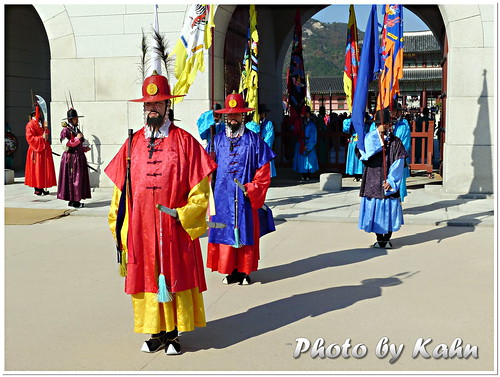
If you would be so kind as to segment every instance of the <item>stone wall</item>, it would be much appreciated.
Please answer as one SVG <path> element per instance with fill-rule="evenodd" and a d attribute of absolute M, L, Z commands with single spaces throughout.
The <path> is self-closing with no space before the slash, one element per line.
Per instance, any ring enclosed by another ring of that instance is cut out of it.
<path fill-rule="evenodd" d="M 51 50 L 52 133 L 54 149 L 60 153 L 58 137 L 61 119 L 66 116 L 68 94 L 70 90 L 74 105 L 80 115 L 85 116 L 80 121 L 82 131 L 91 144 L 92 150 L 86 154 L 90 165 L 97 169 L 100 173 L 91 172 L 92 187 L 104 187 L 112 185 L 103 171 L 126 138 L 128 127 L 137 130 L 143 126 L 142 104 L 128 101 L 141 97 L 140 60 L 141 28 L 145 34 L 150 34 L 153 20 L 153 5 L 36 5 L 35 7 L 46 27 Z M 211 63 L 205 54 L 206 71 L 199 73 L 185 100 L 175 105 L 175 118 L 182 120 L 175 123 L 197 137 L 196 122 L 199 114 L 209 108 L 208 94 L 209 90 L 208 69 Z M 186 5 L 160 5 L 158 11 L 160 30 L 166 36 L 171 51 L 178 39 L 185 15 Z M 172 71 L 168 76 L 172 87 L 176 82 Z M 55 165 L 59 165 L 59 159 L 55 158 Z"/>
<path fill-rule="evenodd" d="M 65 95 L 70 89 L 77 111 L 86 117 L 81 120 L 84 132 L 92 145 L 92 151 L 88 153 L 89 163 L 102 173 L 92 173 L 92 185 L 107 186 L 111 184 L 102 171 L 126 138 L 128 127 L 136 130 L 142 126 L 142 106 L 127 100 L 140 97 L 141 89 L 138 66 L 140 53 L 141 27 L 146 32 L 151 31 L 153 5 L 34 5 L 46 29 L 50 44 L 51 64 L 51 115 L 54 143 L 58 142 L 58 127 L 67 110 Z M 495 38 L 496 26 L 494 19 L 497 5 L 439 5 L 449 42 L 446 135 L 443 188 L 449 193 L 493 193 L 494 167 L 493 162 L 495 113 L 494 98 Z M 261 60 L 261 99 L 273 110 L 269 115 L 277 127 L 281 121 L 281 72 L 286 40 L 282 35 L 291 36 L 293 23 L 278 23 L 270 7 L 261 10 L 259 29 L 262 41 Z M 211 90 L 211 59 L 205 52 L 205 72 L 199 73 L 185 100 L 175 106 L 175 117 L 181 120 L 177 123 L 198 138 L 195 124 L 200 113 L 209 109 Z M 219 6 L 216 17 L 214 73 L 215 79 L 214 86 L 215 100 L 223 103 L 223 56 L 225 35 L 234 5 Z M 160 32 L 165 33 L 173 48 L 179 36 L 187 5 L 159 5 Z M 171 85 L 175 84 L 175 79 L 171 73 Z"/>
<path fill-rule="evenodd" d="M 444 179 L 443 186 L 446 191 L 452 193 L 493 193 L 494 167 L 494 131 L 496 115 L 496 108 L 494 104 L 495 92 L 495 41 L 496 25 L 494 21 L 495 5 L 447 5 L 440 7 L 447 32 L 449 48 L 448 57 L 447 117 L 446 122 L 446 143 L 444 147 Z"/>

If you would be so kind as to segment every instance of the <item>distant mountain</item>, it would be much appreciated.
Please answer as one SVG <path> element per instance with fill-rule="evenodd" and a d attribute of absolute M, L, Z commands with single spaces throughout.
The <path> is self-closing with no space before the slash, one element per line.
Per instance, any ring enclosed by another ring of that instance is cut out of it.
<path fill-rule="evenodd" d="M 312 18 L 303 25 L 302 32 L 303 53 L 305 70 L 309 73 L 311 77 L 319 77 L 324 76 L 339 77 L 343 75 L 345 52 L 345 48 L 347 33 L 347 24 L 338 22 L 330 23 L 324 23 Z M 285 75 L 290 61 L 291 47 L 290 44 L 284 63 L 283 77 Z M 358 40 L 363 41 L 364 33 L 358 30 Z"/>

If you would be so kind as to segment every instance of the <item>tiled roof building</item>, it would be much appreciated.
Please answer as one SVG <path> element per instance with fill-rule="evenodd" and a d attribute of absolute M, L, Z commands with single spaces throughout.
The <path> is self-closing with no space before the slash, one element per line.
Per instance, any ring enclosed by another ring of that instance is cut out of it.
<path fill-rule="evenodd" d="M 400 86 L 402 97 L 410 96 L 414 98 L 419 96 L 421 102 L 428 100 L 432 103 L 441 94 L 442 71 L 441 66 L 442 54 L 441 47 L 431 31 L 426 31 L 422 32 L 408 32 L 404 33 L 405 42 L 404 46 L 403 73 L 403 77 L 400 81 Z M 343 82 L 343 77 L 310 77 L 309 80 L 311 96 L 313 97 L 313 106 L 314 110 L 318 110 L 320 105 L 324 105 L 327 110 L 342 112 L 347 110 Z M 377 86 L 375 82 L 370 85 L 371 98 L 376 94 Z M 283 93 L 286 94 L 286 77 L 283 80 Z M 420 107 L 426 106 L 422 102 Z M 406 98 L 402 100 L 405 102 Z"/>

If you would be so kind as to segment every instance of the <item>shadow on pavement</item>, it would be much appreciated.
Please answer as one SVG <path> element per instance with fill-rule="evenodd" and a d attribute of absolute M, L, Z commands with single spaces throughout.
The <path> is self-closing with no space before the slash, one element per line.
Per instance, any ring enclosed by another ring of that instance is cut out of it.
<path fill-rule="evenodd" d="M 436 241 L 438 243 L 445 239 L 458 236 L 463 234 L 467 232 L 474 232 L 476 227 L 470 226 L 465 227 L 463 226 L 447 226 L 445 227 L 440 227 L 424 232 L 414 234 L 406 236 L 398 237 L 396 232 L 392 238 L 392 242 L 394 249 L 398 249 L 405 246 L 420 244 L 427 242 Z"/>
<path fill-rule="evenodd" d="M 271 206 L 277 206 L 288 205 L 306 202 L 312 200 L 323 197 L 324 196 L 330 193 L 326 192 L 320 192 L 322 193 L 318 193 L 307 195 L 302 195 L 294 196 L 283 198 L 270 199 L 266 199 L 266 205 Z"/>
<path fill-rule="evenodd" d="M 299 260 L 286 264 L 260 269 L 252 273 L 252 281 L 264 284 L 272 282 L 295 277 L 308 273 L 327 268 L 351 264 L 360 262 L 380 256 L 387 255 L 386 249 L 352 249 L 326 253 Z"/>
<path fill-rule="evenodd" d="M 208 322 L 206 327 L 192 332 L 183 333 L 181 341 L 184 348 L 188 351 L 193 352 L 206 349 L 221 349 L 229 347 L 249 339 L 286 326 L 305 318 L 318 316 L 341 309 L 345 308 L 361 301 L 382 296 L 382 287 L 396 286 L 403 282 L 397 276 L 410 274 L 407 272 L 385 278 L 376 278 L 364 280 L 358 285 L 336 287 L 295 295 L 254 307 L 245 312 Z"/>
<path fill-rule="evenodd" d="M 293 218 L 297 218 L 300 216 L 317 213 L 344 208 L 352 206 L 347 204 L 343 205 L 334 207 L 325 208 L 310 210 L 305 210 L 299 213 L 287 214 L 281 214 L 275 215 L 275 221 L 278 220 L 284 220 Z"/>
<path fill-rule="evenodd" d="M 403 210 L 403 214 L 406 215 L 430 212 L 440 209 L 446 209 L 455 206 L 461 205 L 471 201 L 473 199 L 467 198 L 458 198 L 460 199 L 438 201 L 431 204 L 423 205 L 415 207 L 405 208 Z M 477 213 L 468 213 L 453 219 L 444 220 L 435 222 L 435 225 L 462 226 L 470 227 L 478 225 L 482 222 L 481 217 L 487 217 L 494 216 L 494 210 Z"/>
<path fill-rule="evenodd" d="M 486 211 L 479 213 L 472 214 L 468 214 L 452 219 L 441 221 L 436 222 L 436 225 L 440 225 L 445 224 L 448 226 L 465 226 L 470 227 L 479 225 L 482 221 L 479 217 L 489 217 L 494 216 L 494 210 L 489 210 L 491 211 Z"/>
<path fill-rule="evenodd" d="M 111 203 L 111 200 L 103 200 L 105 201 L 101 201 L 85 203 L 85 208 L 96 208 L 105 207 L 109 207 Z"/>
<path fill-rule="evenodd" d="M 434 202 L 431 204 L 427 204 L 413 207 L 405 208 L 403 209 L 404 213 L 419 212 L 430 212 L 439 209 L 447 208 L 464 204 L 472 200 L 465 198 L 461 198 L 459 199 L 443 200 Z"/>

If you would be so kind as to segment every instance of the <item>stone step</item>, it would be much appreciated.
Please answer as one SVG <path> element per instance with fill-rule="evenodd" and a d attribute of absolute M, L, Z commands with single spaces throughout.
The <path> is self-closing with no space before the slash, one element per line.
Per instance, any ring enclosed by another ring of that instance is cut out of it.
<path fill-rule="evenodd" d="M 334 192 L 341 191 L 342 187 L 342 174 L 338 173 L 324 173 L 320 175 L 320 190 Z"/>
<path fill-rule="evenodd" d="M 4 176 L 4 180 L 5 184 L 13 184 L 14 182 L 14 170 L 8 169 L 4 169 L 5 171 Z"/>

